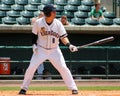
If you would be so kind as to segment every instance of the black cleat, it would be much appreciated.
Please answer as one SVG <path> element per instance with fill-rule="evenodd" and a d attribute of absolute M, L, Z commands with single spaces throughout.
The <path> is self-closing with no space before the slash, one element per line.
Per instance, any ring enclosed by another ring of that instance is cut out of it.
<path fill-rule="evenodd" d="M 78 94 L 78 90 L 72 90 L 72 94 Z"/>
<path fill-rule="evenodd" d="M 19 93 L 19 94 L 24 95 L 26 95 L 26 90 L 22 89 L 21 89 Z"/>

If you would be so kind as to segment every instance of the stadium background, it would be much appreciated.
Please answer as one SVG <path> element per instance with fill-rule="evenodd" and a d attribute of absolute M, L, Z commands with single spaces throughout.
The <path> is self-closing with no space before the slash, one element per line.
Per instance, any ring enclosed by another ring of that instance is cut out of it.
<path fill-rule="evenodd" d="M 83 49 L 82 49 L 78 52 L 74 53 L 70 53 L 68 49 L 63 47 L 64 46 L 60 43 L 61 48 L 63 52 L 67 65 L 70 69 L 73 75 L 80 75 L 80 77 L 85 78 L 95 78 L 93 77 L 102 78 L 119 78 L 120 70 L 120 64 L 119 66 L 120 60 L 120 46 L 120 39 L 119 37 L 120 27 L 113 22 L 113 23 L 109 25 L 100 24 L 93 26 L 95 25 L 90 25 L 86 23 L 83 25 L 75 25 L 65 26 L 66 29 L 69 35 L 70 40 L 72 44 L 74 44 L 78 46 L 84 44 L 97 40 L 110 36 L 114 36 L 115 40 L 112 42 L 102 45 L 90 47 Z M 10 57 L 11 59 L 10 66 L 11 64 L 11 71 L 10 75 L 13 75 L 15 67 L 22 68 L 25 70 L 28 66 L 32 53 L 31 44 L 31 30 L 32 26 L 29 24 L 22 24 L 16 21 L 12 22 L 15 19 L 10 19 L 12 23 L 8 22 L 6 23 L 4 18 L 8 17 L 12 18 L 7 12 L 14 9 L 11 7 L 7 9 L 9 10 L 5 10 L 6 14 L 7 15 L 2 16 L 3 14 L 4 8 L 2 8 L 2 4 L 3 2 L 5 6 L 7 0 L 0 0 L 0 11 L 2 14 L 0 20 L 1 20 L 0 29 L 0 57 Z M 105 0 L 101 0 L 102 4 L 102 6 L 106 7 L 106 11 L 113 12 L 113 1 L 116 1 L 114 0 Z M 48 68 L 52 75 L 58 75 L 58 73 L 52 66 L 49 62 L 45 62 L 45 68 Z M 93 72 L 92 68 L 96 66 L 103 69 L 99 70 L 100 73 L 94 72 Z M 117 6 L 117 10 L 118 10 L 115 17 L 111 18 L 109 18 L 113 20 L 115 18 L 119 17 L 119 9 L 118 11 L 119 6 Z M 1 73 L 0 78 L 1 79 L 12 79 L 7 77 L 10 77 L 8 76 L 4 77 Z M 16 17 L 12 17 L 13 18 L 17 18 L 21 17 L 28 18 L 23 15 L 23 17 L 21 13 L 20 16 Z M 27 1 L 27 0 L 17 0 L 20 1 Z M 12 6 L 13 6 L 15 2 L 13 4 L 7 5 Z M 9 0 L 10 2 L 15 1 L 13 0 Z M 26 6 L 28 5 L 24 4 L 22 5 Z M 29 17 L 29 21 L 31 18 L 33 17 Z M 23 75 L 24 73 L 20 74 L 18 75 Z M 32 1 L 33 0 L 29 0 L 28 1 Z M 49 0 L 47 1 L 51 1 L 53 0 Z M 57 78 L 59 77 L 55 77 L 53 78 Z M 29 2 L 26 3 L 29 4 Z M 13 79 L 16 77 L 12 78 Z"/>

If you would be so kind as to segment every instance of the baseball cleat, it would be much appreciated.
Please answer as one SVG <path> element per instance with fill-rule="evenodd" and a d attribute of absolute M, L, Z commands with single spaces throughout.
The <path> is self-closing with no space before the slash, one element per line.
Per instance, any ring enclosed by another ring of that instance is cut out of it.
<path fill-rule="evenodd" d="M 78 94 L 78 90 L 72 90 L 72 94 Z"/>
<path fill-rule="evenodd" d="M 22 89 L 21 89 L 19 93 L 19 94 L 24 95 L 26 95 L 26 90 Z"/>

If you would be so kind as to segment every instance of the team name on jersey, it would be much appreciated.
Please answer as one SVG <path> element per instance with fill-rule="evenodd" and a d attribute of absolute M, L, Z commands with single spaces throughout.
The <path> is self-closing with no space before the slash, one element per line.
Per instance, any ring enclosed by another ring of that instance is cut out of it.
<path fill-rule="evenodd" d="M 49 31 L 46 31 L 45 27 L 42 27 L 40 32 L 42 36 L 44 36 L 51 35 L 57 37 L 55 38 L 60 38 L 59 34 L 55 32 L 51 31 L 53 30 Z"/>

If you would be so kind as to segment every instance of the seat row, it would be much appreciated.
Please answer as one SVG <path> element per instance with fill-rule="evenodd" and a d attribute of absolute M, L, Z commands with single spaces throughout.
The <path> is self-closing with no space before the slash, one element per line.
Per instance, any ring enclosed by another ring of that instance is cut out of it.
<path fill-rule="evenodd" d="M 81 18 L 73 17 L 75 18 L 71 18 L 71 22 L 69 22 L 73 25 L 85 25 L 86 24 L 95 26 L 93 25 L 101 25 L 99 24 L 104 25 L 111 25 L 115 24 L 116 25 L 120 25 L 120 18 L 116 18 L 112 19 L 106 18 L 100 19 L 99 21 L 91 19 L 92 18 Z M 23 25 L 27 25 L 31 23 L 31 18 L 27 18 L 23 17 L 14 18 L 7 16 L 9 17 L 0 18 L 0 24 L 6 24 L 11 25 L 16 24 Z"/>
<path fill-rule="evenodd" d="M 94 5 L 94 4 L 93 0 L 1 0 L 2 5 L 3 4 L 12 5 L 14 4 L 25 5 L 29 4 L 38 5 L 42 3 L 43 4 L 55 4 L 64 5 L 68 4 L 75 5 L 80 5 L 81 3 L 85 5 L 92 6 L 90 5 Z"/>

